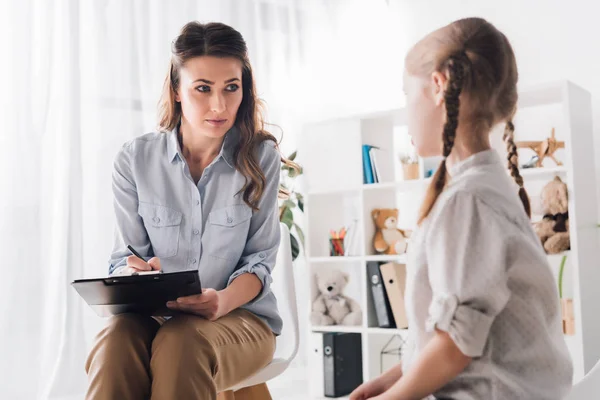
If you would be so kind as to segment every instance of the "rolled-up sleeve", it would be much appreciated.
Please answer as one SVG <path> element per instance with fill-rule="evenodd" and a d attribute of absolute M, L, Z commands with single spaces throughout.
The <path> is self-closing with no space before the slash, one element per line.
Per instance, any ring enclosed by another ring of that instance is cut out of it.
<path fill-rule="evenodd" d="M 115 158 L 112 179 L 112 187 L 114 199 L 115 227 L 113 248 L 109 262 L 109 275 L 119 274 L 126 266 L 126 259 L 130 254 L 126 246 L 130 244 L 148 261 L 153 255 L 153 250 L 148 235 L 138 211 L 139 201 L 134 177 L 131 168 L 132 154 L 129 142 L 119 152 Z"/>
<path fill-rule="evenodd" d="M 426 329 L 430 332 L 436 329 L 447 332 L 464 355 L 475 358 L 482 355 L 495 317 L 503 310 L 509 299 L 507 249 L 510 239 L 508 232 L 503 232 L 500 222 L 501 216 L 489 206 L 472 194 L 464 192 L 457 192 L 447 199 L 440 210 L 432 218 L 427 237 L 427 258 L 429 279 L 433 294 L 433 299 L 430 305 Z"/>
<path fill-rule="evenodd" d="M 247 273 L 255 274 L 260 280 L 263 286 L 260 292 L 249 304 L 254 303 L 265 297 L 269 293 L 272 280 L 271 273 L 276 260 L 280 237 L 278 206 L 278 196 L 280 176 L 281 159 L 278 151 L 272 141 L 264 141 L 259 152 L 259 162 L 266 179 L 265 189 L 258 205 L 259 210 L 254 212 L 252 217 L 245 247 L 235 270 L 230 277 L 227 283 L 228 287 L 238 276 Z"/>

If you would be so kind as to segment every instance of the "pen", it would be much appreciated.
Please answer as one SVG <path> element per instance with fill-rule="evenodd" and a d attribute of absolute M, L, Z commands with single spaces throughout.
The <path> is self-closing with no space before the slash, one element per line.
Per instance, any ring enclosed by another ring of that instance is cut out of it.
<path fill-rule="evenodd" d="M 127 247 L 130 251 L 132 254 L 141 259 L 144 260 L 144 256 L 143 258 L 131 245 L 127 245 Z"/>
<path fill-rule="evenodd" d="M 157 274 L 162 273 L 162 270 L 159 271 L 147 271 L 135 272 L 131 274 L 135 276 L 138 275 Z M 144 257 L 143 257 L 130 245 L 127 246 L 127 247 L 132 254 L 141 259 L 145 261 Z"/>

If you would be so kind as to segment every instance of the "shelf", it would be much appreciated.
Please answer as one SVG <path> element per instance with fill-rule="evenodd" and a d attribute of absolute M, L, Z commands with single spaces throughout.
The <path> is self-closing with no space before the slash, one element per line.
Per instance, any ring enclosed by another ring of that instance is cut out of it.
<path fill-rule="evenodd" d="M 385 328 L 373 327 L 365 328 L 361 326 L 352 326 L 334 325 L 329 326 L 311 326 L 311 332 L 332 332 L 355 333 L 360 333 L 365 332 L 373 334 L 403 335 L 407 335 L 409 330 L 405 329 Z"/>
<path fill-rule="evenodd" d="M 308 260 L 311 263 L 348 263 L 366 261 L 390 262 L 392 261 L 404 264 L 408 262 L 406 253 L 399 255 L 380 255 L 358 256 L 336 256 L 314 257 L 309 257 Z M 549 254 L 546 256 L 550 259 L 560 259 L 564 255 L 568 256 L 569 252 L 568 251 L 557 254 Z"/>
<path fill-rule="evenodd" d="M 374 208 L 399 208 L 398 227 L 414 229 L 423 193 L 431 182 L 431 178 L 403 181 L 393 181 L 403 176 L 397 153 L 403 148 L 407 112 L 406 107 L 348 115 L 342 119 L 330 119 L 307 126 L 299 144 L 303 149 L 307 188 L 306 214 L 309 228 L 307 234 L 308 253 L 317 256 L 307 258 L 311 272 L 333 266 L 351 274 L 347 295 L 356 299 L 362 305 L 364 326 L 308 326 L 310 332 L 354 332 L 362 334 L 365 341 L 362 354 L 365 379 L 375 377 L 380 369 L 379 348 L 395 335 L 406 337 L 407 330 L 379 328 L 366 267 L 367 261 L 407 263 L 407 255 L 374 255 L 372 240 L 375 233 L 371 213 Z M 565 336 L 573 362 L 575 376 L 582 379 L 584 371 L 592 368 L 593 361 L 600 358 L 600 325 L 597 320 L 597 284 L 600 280 L 600 269 L 590 267 L 600 256 L 596 225 L 599 219 L 595 183 L 592 106 L 591 96 L 588 91 L 567 81 L 555 81 L 527 87 L 519 87 L 517 129 L 531 140 L 541 140 L 554 126 L 566 145 L 557 156 L 566 164 L 558 166 L 551 160 L 546 160 L 541 168 L 519 168 L 536 211 L 542 212 L 539 206 L 542 186 L 557 175 L 569 185 L 569 209 L 577 213 L 571 220 L 571 252 L 547 256 L 546 260 L 553 277 L 557 279 L 562 257 L 568 255 L 563 277 L 564 296 L 573 298 L 578 327 L 575 336 Z M 327 231 L 345 225 L 358 218 L 359 244 L 352 256 L 329 257 Z M 380 183 L 363 185 L 362 144 L 376 145 L 384 150 L 377 155 Z M 437 168 L 439 161 L 432 158 L 419 160 L 419 177 L 425 177 L 424 172 Z M 496 149 L 503 158 L 506 150 L 498 139 Z M 315 367 L 314 360 L 308 363 L 310 369 Z M 543 216 L 535 214 L 532 223 Z M 530 159 L 522 154 L 521 163 Z"/>
<path fill-rule="evenodd" d="M 359 262 L 363 260 L 363 257 L 357 256 L 327 256 L 323 257 L 308 257 L 308 261 L 312 263 L 326 263 L 355 262 Z"/>
<path fill-rule="evenodd" d="M 518 106 L 519 108 L 532 107 L 564 102 L 563 93 L 566 83 L 563 81 L 557 81 L 542 84 L 538 84 L 519 88 L 519 95 Z"/>
<path fill-rule="evenodd" d="M 320 196 L 336 194 L 357 194 L 361 191 L 370 191 L 377 190 L 394 189 L 400 191 L 406 191 L 417 190 L 427 186 L 431 181 L 430 177 L 425 179 L 421 179 L 401 181 L 386 182 L 382 183 L 364 184 L 358 187 L 324 189 L 312 190 L 308 192 L 308 196 Z"/>
<path fill-rule="evenodd" d="M 384 334 L 401 335 L 406 336 L 408 333 L 408 329 L 383 328 L 371 327 L 366 329 L 368 333 L 377 334 Z"/>
<path fill-rule="evenodd" d="M 334 332 L 355 333 L 360 333 L 364 331 L 364 328 L 361 326 L 353 326 L 333 325 L 328 326 L 311 326 L 311 331 L 316 332 Z"/>
<path fill-rule="evenodd" d="M 407 258 L 405 253 L 400 255 L 380 255 L 358 256 L 336 256 L 314 257 L 309 257 L 308 260 L 311 263 L 346 263 L 366 261 L 377 261 L 384 262 L 395 261 L 399 263 L 407 263 Z"/>
<path fill-rule="evenodd" d="M 309 191 L 309 195 L 321 195 L 342 194 L 346 193 L 353 194 L 358 194 L 361 190 L 366 191 L 393 189 L 400 191 L 405 191 L 418 190 L 424 188 L 431 182 L 431 178 L 422 179 L 387 182 L 382 183 L 364 184 L 359 187 L 349 188 L 327 189 L 313 191 Z M 566 174 L 567 171 L 565 166 L 531 168 L 521 168 L 520 173 L 523 178 L 545 178 L 552 175 L 561 174 Z M 506 173 L 510 173 L 508 169 Z"/>
<path fill-rule="evenodd" d="M 362 186 L 363 190 L 374 190 L 391 189 L 395 189 L 401 191 L 407 191 L 420 189 L 427 186 L 432 179 L 428 178 L 426 179 L 419 179 L 402 181 L 388 182 L 383 183 L 363 184 Z"/>
<path fill-rule="evenodd" d="M 406 254 L 403 254 L 399 255 L 372 255 L 363 257 L 365 261 L 377 261 L 386 262 L 395 261 L 399 263 L 405 263 L 407 262 L 407 258 Z"/>
<path fill-rule="evenodd" d="M 311 190 L 308 191 L 308 196 L 323 196 L 337 194 L 335 195 L 343 194 L 358 195 L 361 189 L 360 187 L 353 187 L 349 188 L 331 188 Z"/>
<path fill-rule="evenodd" d="M 524 178 L 544 178 L 550 175 L 560 174 L 564 174 L 567 172 L 565 166 L 555 166 L 557 167 L 545 168 L 547 167 L 536 168 L 532 168 L 520 169 L 521 176 Z"/>
<path fill-rule="evenodd" d="M 364 184 L 359 187 L 350 188 L 324 189 L 309 191 L 308 195 L 313 196 L 339 194 L 357 194 L 361 191 L 370 191 L 392 189 L 400 191 L 405 191 L 418 190 L 424 188 L 431 182 L 431 178 L 422 179 L 368 184 Z M 566 174 L 566 166 L 531 168 L 520 168 L 521 177 L 534 179 L 539 178 L 545 178 L 552 175 L 561 174 Z"/>
<path fill-rule="evenodd" d="M 547 257 L 549 261 L 554 261 L 559 262 L 562 258 L 564 256 L 569 256 L 570 250 L 569 250 L 556 254 L 547 254 Z"/>

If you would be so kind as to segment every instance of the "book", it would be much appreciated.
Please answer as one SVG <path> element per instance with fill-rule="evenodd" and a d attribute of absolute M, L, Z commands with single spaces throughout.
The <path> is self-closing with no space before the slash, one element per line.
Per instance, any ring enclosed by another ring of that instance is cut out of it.
<path fill-rule="evenodd" d="M 369 145 L 365 144 L 362 146 L 363 158 L 363 182 L 366 184 L 370 184 L 375 183 L 373 174 L 372 169 L 371 159 L 369 154 L 369 150 L 373 147 Z"/>
<path fill-rule="evenodd" d="M 369 148 L 369 153 L 371 164 L 372 173 L 374 178 L 374 183 L 379 183 L 380 181 L 380 177 L 379 170 L 376 157 L 376 153 L 378 149 L 374 147 Z"/>

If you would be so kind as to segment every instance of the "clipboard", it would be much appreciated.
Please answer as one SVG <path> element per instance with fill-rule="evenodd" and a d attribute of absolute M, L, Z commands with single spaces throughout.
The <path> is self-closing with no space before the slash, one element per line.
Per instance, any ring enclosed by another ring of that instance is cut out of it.
<path fill-rule="evenodd" d="M 78 293 L 95 312 L 101 317 L 106 317 L 124 313 L 134 313 L 152 316 L 169 316 L 178 314 L 180 312 L 166 308 L 166 301 L 175 300 L 179 297 L 200 294 L 202 290 L 198 270 L 187 270 L 185 271 L 149 275 L 127 276 L 111 276 L 103 278 L 85 279 L 74 280 L 71 284 Z"/>

